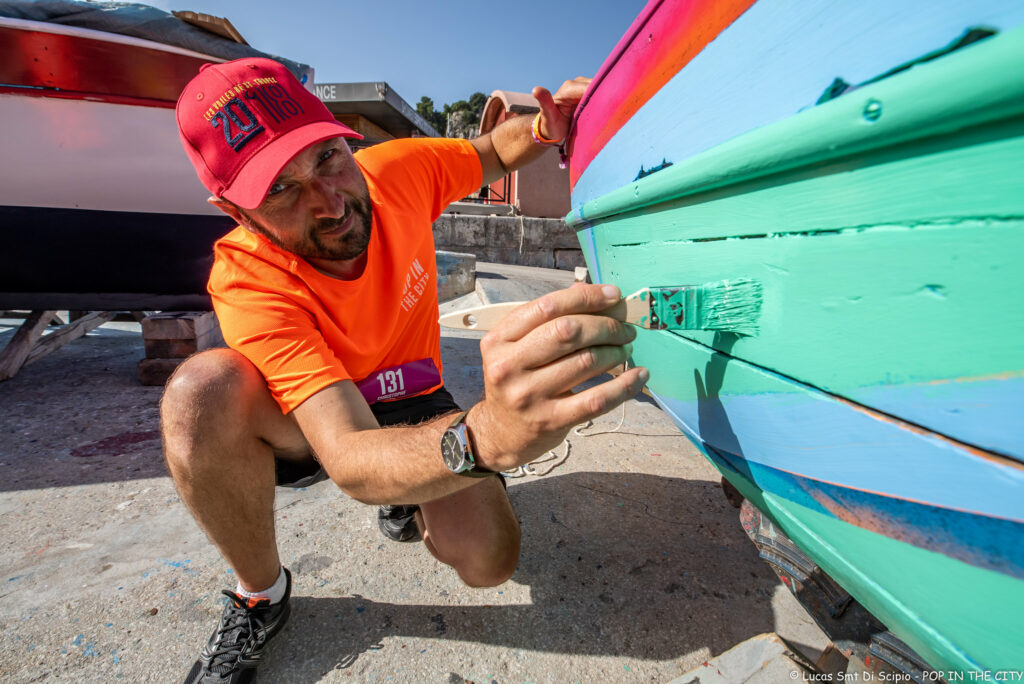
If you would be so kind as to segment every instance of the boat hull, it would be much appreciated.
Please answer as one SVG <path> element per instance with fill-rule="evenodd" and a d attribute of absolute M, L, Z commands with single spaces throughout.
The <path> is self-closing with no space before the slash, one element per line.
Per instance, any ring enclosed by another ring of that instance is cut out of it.
<path fill-rule="evenodd" d="M 634 361 L 651 369 L 649 388 L 681 429 L 740 491 L 773 519 L 809 556 L 933 667 L 947 672 L 1019 670 L 1024 600 L 1024 347 L 1023 271 L 1018 266 L 1024 243 L 1024 89 L 1024 11 L 1007 3 L 931 4 L 929 9 L 825 2 L 802 5 L 799 17 L 775 3 L 676 3 L 650 3 L 589 90 L 572 145 L 574 210 L 566 220 L 576 226 L 592 277 L 630 292 L 645 288 L 751 277 L 762 284 L 764 299 L 757 336 L 695 331 L 642 331 L 634 344 Z M 978 25 L 987 25 L 997 34 L 874 79 Z M 817 98 L 840 74 L 859 85 L 830 100 Z M 700 50 L 670 49 L 685 33 Z M 661 66 L 637 78 L 646 61 Z"/>
<path fill-rule="evenodd" d="M 151 40 L 94 29 L 0 16 L 0 147 L 3 163 L 0 179 L 0 309 L 153 310 L 210 310 L 206 281 L 212 261 L 212 243 L 234 226 L 230 219 L 208 203 L 209 192 L 202 186 L 181 146 L 173 109 L 179 93 L 203 64 L 224 59 Z M 86 21 L 154 34 L 240 56 L 262 53 L 191 27 L 158 10 L 139 6 L 75 14 L 60 18 L 60 22 Z M 313 75 L 307 66 L 292 64 L 305 81 Z M 31 8 L 31 16 L 53 10 L 59 16 L 60 8 Z"/>
<path fill-rule="evenodd" d="M 207 194 L 181 150 L 171 108 L 0 93 L 0 118 L 17 124 L 0 130 L 0 148 L 4 149 L 4 183 L 0 185 L 0 238 L 6 247 L 0 251 L 0 308 L 111 310 L 207 309 L 211 306 L 204 286 L 212 260 L 212 242 L 232 228 L 230 220 L 206 202 Z"/>

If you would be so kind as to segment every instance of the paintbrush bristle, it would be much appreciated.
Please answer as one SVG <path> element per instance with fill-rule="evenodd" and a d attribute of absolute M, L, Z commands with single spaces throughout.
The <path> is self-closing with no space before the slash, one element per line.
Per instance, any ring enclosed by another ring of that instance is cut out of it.
<path fill-rule="evenodd" d="M 761 307 L 762 291 L 760 282 L 749 279 L 742 278 L 713 282 L 694 286 L 660 287 L 650 287 L 650 328 L 655 329 L 705 330 L 726 331 L 746 335 L 755 335 L 758 331 L 758 321 Z"/>

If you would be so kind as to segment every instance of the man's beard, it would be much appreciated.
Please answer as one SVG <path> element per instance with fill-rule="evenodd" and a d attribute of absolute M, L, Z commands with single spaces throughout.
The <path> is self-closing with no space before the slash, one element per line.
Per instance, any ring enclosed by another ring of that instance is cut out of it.
<path fill-rule="evenodd" d="M 345 261 L 353 259 L 363 254 L 368 246 L 372 231 L 372 204 L 367 201 L 352 199 L 347 200 L 345 215 L 337 219 L 319 219 L 308 227 L 300 239 L 292 241 L 282 241 L 246 211 L 239 209 L 251 227 L 280 248 L 308 260 L 313 259 L 321 259 Z M 324 240 L 323 234 L 345 223 L 351 214 L 353 221 L 351 228 L 344 234 L 328 242 Z"/>

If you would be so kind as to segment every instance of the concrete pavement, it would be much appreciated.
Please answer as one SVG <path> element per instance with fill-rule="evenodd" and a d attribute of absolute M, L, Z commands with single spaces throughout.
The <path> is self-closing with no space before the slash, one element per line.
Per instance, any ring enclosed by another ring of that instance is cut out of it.
<path fill-rule="evenodd" d="M 717 474 L 649 399 L 628 402 L 622 428 L 616 433 L 569 437 L 569 452 L 537 467 L 544 475 L 510 479 L 509 493 L 523 526 L 522 558 L 513 579 L 494 589 L 469 589 L 418 544 L 396 544 L 380 537 L 373 509 L 347 498 L 328 481 L 302 491 L 278 490 L 276 508 L 281 555 L 294 574 L 293 617 L 273 646 L 259 677 L 263 682 L 667 682 L 754 635 L 776 631 L 815 654 L 824 638 L 756 554 L 719 487 Z M 162 462 L 157 420 L 160 389 L 140 386 L 134 372 L 144 350 L 137 324 L 110 323 L 27 368 L 0 387 L 0 588 L 0 680 L 7 682 L 180 681 L 217 621 L 223 600 L 219 589 L 234 587 L 234 579 L 179 500 Z M 482 390 L 477 333 L 445 333 L 442 341 L 446 382 L 460 404 L 470 405 Z M 537 281 L 561 282 L 566 274 L 536 269 L 512 273 L 498 269 L 498 276 L 528 289 Z M 621 416 L 617 409 L 584 433 L 614 428 Z M 0 345 L 11 336 L 11 321 L 0 321 Z M 448 308 L 481 302 L 475 293 Z"/>

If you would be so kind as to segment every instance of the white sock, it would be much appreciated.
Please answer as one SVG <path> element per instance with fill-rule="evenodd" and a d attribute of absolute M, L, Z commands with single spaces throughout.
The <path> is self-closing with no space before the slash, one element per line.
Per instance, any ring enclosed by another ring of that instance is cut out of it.
<path fill-rule="evenodd" d="M 278 577 L 274 584 L 268 588 L 260 591 L 250 592 L 244 590 L 240 583 L 237 585 L 235 593 L 244 598 L 268 598 L 272 604 L 278 603 L 283 599 L 287 586 L 287 580 L 283 566 L 282 566 Z"/>

